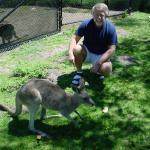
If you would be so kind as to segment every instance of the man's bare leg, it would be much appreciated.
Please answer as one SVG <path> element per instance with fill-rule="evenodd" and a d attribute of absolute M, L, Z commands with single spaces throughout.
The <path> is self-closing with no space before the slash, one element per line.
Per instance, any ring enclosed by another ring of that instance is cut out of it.
<path fill-rule="evenodd" d="M 78 72 L 82 72 L 82 65 L 86 57 L 86 52 L 81 45 L 78 45 L 74 48 L 73 53 L 75 57 L 75 64 L 77 71 Z"/>
<path fill-rule="evenodd" d="M 102 64 L 100 68 L 100 73 L 105 76 L 109 76 L 112 72 L 112 63 L 110 62 L 106 62 Z"/>

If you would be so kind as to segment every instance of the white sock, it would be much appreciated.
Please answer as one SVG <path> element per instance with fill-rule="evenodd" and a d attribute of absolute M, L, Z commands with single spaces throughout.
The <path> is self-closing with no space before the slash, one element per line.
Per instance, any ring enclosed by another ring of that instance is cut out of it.
<path fill-rule="evenodd" d="M 77 71 L 77 73 L 82 74 L 84 72 L 80 71 Z"/>

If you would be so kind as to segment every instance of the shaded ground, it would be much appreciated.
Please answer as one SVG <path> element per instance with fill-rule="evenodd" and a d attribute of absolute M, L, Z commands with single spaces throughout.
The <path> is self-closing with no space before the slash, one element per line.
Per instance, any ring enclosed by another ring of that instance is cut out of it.
<path fill-rule="evenodd" d="M 128 32 L 126 30 L 122 29 L 117 29 L 117 35 L 120 36 L 127 36 L 128 34 Z"/>
<path fill-rule="evenodd" d="M 117 57 L 117 61 L 121 64 L 125 66 L 130 66 L 131 65 L 138 64 L 137 60 L 131 56 L 123 55 L 124 56 L 119 56 Z"/>

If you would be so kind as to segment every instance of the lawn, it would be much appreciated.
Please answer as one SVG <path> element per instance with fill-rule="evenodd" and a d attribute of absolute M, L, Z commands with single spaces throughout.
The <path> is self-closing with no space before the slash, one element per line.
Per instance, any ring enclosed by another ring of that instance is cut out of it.
<path fill-rule="evenodd" d="M 74 125 L 64 118 L 45 120 L 44 122 L 40 122 L 37 116 L 36 127 L 46 132 L 50 135 L 50 139 L 43 139 L 37 143 L 36 136 L 28 131 L 28 113 L 24 113 L 20 115 L 19 120 L 12 120 L 6 113 L 0 112 L 0 150 L 24 150 L 28 149 L 49 150 L 82 150 L 133 150 L 150 150 L 150 66 L 150 23 L 149 14 L 136 12 L 131 15 L 124 18 L 120 17 L 111 19 L 117 27 L 118 37 L 118 45 L 116 53 L 112 58 L 113 66 L 113 74 L 102 82 L 89 72 L 89 66 L 85 64 L 83 68 L 84 70 L 85 78 L 89 84 L 86 89 L 97 105 L 93 107 L 82 105 L 78 108 L 78 112 L 82 115 L 85 121 L 80 121 L 80 127 L 75 127 Z M 77 26 L 75 23 L 74 25 L 63 27 L 62 32 L 50 37 L 46 37 L 37 41 L 32 41 L 22 45 L 11 51 L 0 53 L 0 102 L 14 108 L 15 95 L 18 88 L 31 78 L 42 78 L 46 77 L 50 78 L 69 93 L 73 93 L 70 85 L 74 72 L 74 68 L 67 60 L 67 50 L 70 37 L 74 32 Z M 76 114 L 72 113 L 72 117 L 77 120 L 80 120 Z M 104 107 L 108 107 L 108 112 L 104 113 L 102 111 Z M 48 114 L 56 113 L 56 112 L 49 110 Z"/>

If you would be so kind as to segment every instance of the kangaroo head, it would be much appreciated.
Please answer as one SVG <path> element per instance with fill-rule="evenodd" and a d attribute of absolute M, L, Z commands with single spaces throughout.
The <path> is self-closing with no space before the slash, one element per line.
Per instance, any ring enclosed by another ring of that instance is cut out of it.
<path fill-rule="evenodd" d="M 85 82 L 84 78 L 81 78 L 79 82 L 79 85 L 76 87 L 72 87 L 75 93 L 73 96 L 74 101 L 78 102 L 77 101 L 80 103 L 83 103 L 88 104 L 93 106 L 94 104 L 95 106 L 95 102 L 93 101 L 85 90 Z"/>
<path fill-rule="evenodd" d="M 73 91 L 78 93 L 79 92 L 85 88 L 85 81 L 83 77 L 81 77 L 79 81 L 79 85 L 77 86 L 76 86 L 72 84 L 71 86 L 73 90 Z"/>
<path fill-rule="evenodd" d="M 78 93 L 81 98 L 83 103 L 93 106 L 95 105 L 95 103 L 85 90 L 82 90 Z"/>

